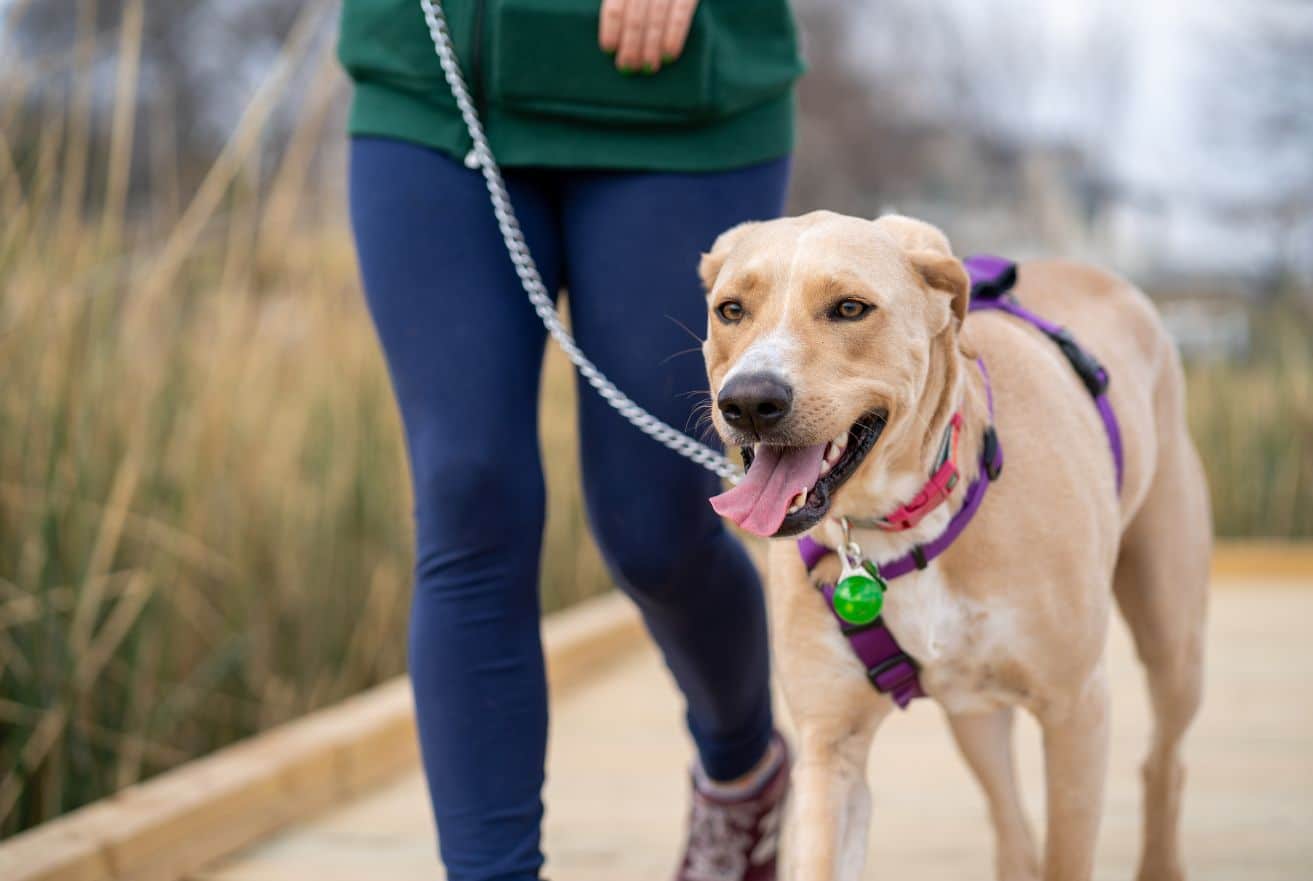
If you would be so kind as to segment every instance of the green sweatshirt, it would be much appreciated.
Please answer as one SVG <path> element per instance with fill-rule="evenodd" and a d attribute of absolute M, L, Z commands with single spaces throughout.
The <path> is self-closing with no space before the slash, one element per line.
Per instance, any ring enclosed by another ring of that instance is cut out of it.
<path fill-rule="evenodd" d="M 459 60 L 499 162 L 505 165 L 691 171 L 723 170 L 777 158 L 791 151 L 793 135 L 793 83 L 802 71 L 794 23 L 786 0 L 701 0 L 682 56 L 653 75 L 620 73 L 597 41 L 600 0 L 445 0 L 443 4 Z M 418 0 L 344 0 L 338 54 L 356 85 L 348 127 L 353 135 L 387 136 L 429 145 L 462 159 L 471 145 L 445 81 Z"/>

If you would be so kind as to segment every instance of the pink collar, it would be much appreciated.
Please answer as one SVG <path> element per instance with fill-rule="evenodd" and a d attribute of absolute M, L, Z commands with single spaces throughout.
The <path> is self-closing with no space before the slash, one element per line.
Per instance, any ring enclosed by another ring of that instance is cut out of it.
<path fill-rule="evenodd" d="M 850 520 L 856 525 L 866 525 L 888 532 L 901 532 L 912 528 L 918 524 L 930 513 L 946 501 L 960 479 L 957 464 L 958 444 L 964 418 L 959 411 L 954 413 L 946 429 L 938 460 L 939 464 L 923 487 L 911 501 L 907 502 L 888 514 L 870 521 Z"/>

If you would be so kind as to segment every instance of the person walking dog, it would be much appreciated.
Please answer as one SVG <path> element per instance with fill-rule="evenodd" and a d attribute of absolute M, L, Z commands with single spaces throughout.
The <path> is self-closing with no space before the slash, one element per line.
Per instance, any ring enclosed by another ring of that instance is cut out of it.
<path fill-rule="evenodd" d="M 536 881 L 544 861 L 540 847 L 547 711 L 537 583 L 546 498 L 536 430 L 544 334 L 504 249 L 480 173 L 464 161 L 471 145 L 430 42 L 419 0 L 344 0 L 338 56 L 355 84 L 350 120 L 350 211 L 367 302 L 382 345 L 405 430 L 415 502 L 416 560 L 409 653 L 422 756 L 449 881 Z M 699 256 L 726 227 L 781 214 L 789 174 L 795 81 L 803 69 L 787 0 L 446 0 L 443 5 L 459 60 L 548 290 L 568 289 L 573 332 L 593 361 L 640 405 L 677 428 L 690 424 L 706 378 L 683 327 L 701 326 L 706 312 L 696 270 Z M 788 776 L 788 754 L 772 723 L 765 614 L 761 586 L 749 557 L 705 501 L 717 490 L 717 478 L 642 435 L 587 388 L 578 399 L 584 495 L 592 529 L 616 583 L 635 601 L 687 703 L 687 726 L 696 747 L 688 841 L 675 877 L 692 881 L 767 881 L 775 876 L 774 837 Z"/>

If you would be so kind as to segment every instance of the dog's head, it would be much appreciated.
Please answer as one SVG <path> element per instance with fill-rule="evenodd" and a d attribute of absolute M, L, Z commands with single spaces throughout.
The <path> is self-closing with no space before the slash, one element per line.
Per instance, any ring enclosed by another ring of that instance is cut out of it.
<path fill-rule="evenodd" d="M 933 415 L 924 403 L 937 344 L 956 349 L 956 332 L 967 311 L 970 281 L 943 233 L 929 224 L 896 215 L 872 221 L 817 211 L 801 217 L 741 225 L 722 234 L 699 267 L 708 298 L 709 330 L 703 348 L 712 396 L 712 421 L 726 443 L 741 447 L 750 471 L 737 487 L 713 500 L 718 511 L 754 534 L 791 536 L 811 528 L 837 506 L 836 492 L 848 485 L 845 496 L 870 492 L 904 447 L 920 446 Z"/>

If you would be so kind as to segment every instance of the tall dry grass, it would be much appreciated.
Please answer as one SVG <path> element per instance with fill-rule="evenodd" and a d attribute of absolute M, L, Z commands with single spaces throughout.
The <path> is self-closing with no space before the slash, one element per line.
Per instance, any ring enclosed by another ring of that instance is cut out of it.
<path fill-rule="evenodd" d="M 387 380 L 362 303 L 342 214 L 319 205 L 306 170 L 318 144 L 339 134 L 325 129 L 328 108 L 344 95 L 327 57 L 307 58 L 312 22 L 308 13 L 197 190 L 180 194 L 168 170 L 150 168 L 151 198 L 128 220 L 142 1 L 127 3 L 120 40 L 117 95 L 107 149 L 95 151 L 86 129 L 86 90 L 75 91 L 69 110 L 15 127 L 25 86 L 10 80 L 0 101 L 0 643 L 0 835 L 12 833 L 264 727 L 329 703 L 402 670 L 411 555 L 403 451 Z M 1193 368 L 1191 420 L 1211 474 L 1219 525 L 1224 534 L 1309 536 L 1313 531 L 1309 323 L 1294 309 L 1261 330 L 1265 345 L 1252 364 Z M 542 586 L 549 609 L 607 588 L 607 579 L 586 532 L 576 480 L 572 382 L 566 365 L 552 353 L 545 378 L 542 438 L 551 497 Z M 275 169 L 259 169 L 261 137 L 298 64 L 316 69 L 309 94 L 297 95 L 301 123 Z M 151 153 L 169 158 L 156 130 Z M 16 131 L 32 149 L 18 151 Z"/>
<path fill-rule="evenodd" d="M 1189 424 L 1208 471 L 1216 530 L 1219 536 L 1301 538 L 1313 537 L 1313 314 L 1309 303 L 1292 293 L 1253 312 L 1253 350 L 1247 361 L 1192 364 L 1187 370 Z"/>
<path fill-rule="evenodd" d="M 334 701 L 403 670 L 411 555 L 403 445 L 385 371 L 362 300 L 342 211 L 323 208 L 304 170 L 322 138 L 328 106 L 343 99 L 343 84 L 326 59 L 305 59 L 311 20 L 308 15 L 197 190 L 174 211 L 167 192 L 127 221 L 135 60 L 140 47 L 141 3 L 133 3 L 124 18 L 118 98 L 108 151 L 93 153 L 78 123 L 78 93 L 67 115 L 50 115 L 26 133 L 6 126 L 0 140 L 0 448 L 0 837 L 32 825 L 245 735 Z M 577 484 L 572 423 L 568 416 L 542 427 L 551 498 L 542 591 L 548 609 L 606 589 L 608 580 L 586 534 Z M 261 135 L 297 64 L 322 65 L 279 167 L 260 175 Z M 553 357 L 544 380 L 545 412 L 571 414 L 574 392 L 567 366 Z M 0 104 L 0 118 L 17 119 L 13 104 Z M 23 155 L 14 134 L 36 146 Z M 10 81 L 7 101 L 22 100 Z"/>

